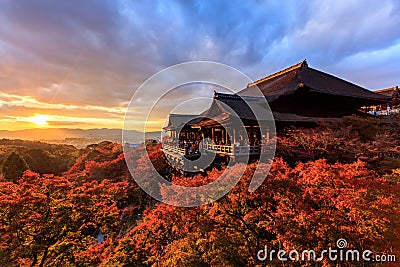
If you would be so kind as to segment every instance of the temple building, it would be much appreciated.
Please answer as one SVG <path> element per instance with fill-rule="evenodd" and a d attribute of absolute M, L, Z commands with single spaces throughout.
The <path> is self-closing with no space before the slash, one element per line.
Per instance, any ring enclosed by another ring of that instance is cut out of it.
<path fill-rule="evenodd" d="M 395 100 L 399 98 L 399 90 L 398 86 L 393 86 L 393 87 L 382 89 L 374 91 L 375 93 L 387 96 L 392 98 L 392 100 Z"/>
<path fill-rule="evenodd" d="M 365 107 L 389 103 L 391 99 L 387 96 L 375 93 L 352 83 L 318 70 L 309 67 L 306 60 L 295 65 L 254 82 L 250 84 L 246 88 L 239 92 L 240 95 L 251 95 L 253 86 L 258 87 L 266 98 L 274 114 L 276 123 L 279 129 L 279 124 L 298 124 L 310 122 L 313 123 L 320 121 L 331 121 L 339 119 L 344 116 L 355 114 L 362 115 L 361 107 Z"/>
<path fill-rule="evenodd" d="M 382 105 L 372 106 L 370 108 L 370 112 L 371 114 L 380 115 L 390 115 L 394 113 L 400 113 L 400 96 L 399 87 L 397 86 L 393 86 L 393 87 L 377 90 L 376 89 L 375 93 L 386 96 L 391 98 L 391 102 Z"/>
<path fill-rule="evenodd" d="M 304 61 L 249 84 L 236 94 L 230 94 L 215 92 L 211 107 L 197 116 L 180 114 L 170 114 L 168 125 L 163 129 L 168 132 L 169 137 L 174 141 L 164 147 L 164 153 L 174 156 L 196 157 L 205 151 L 213 151 L 222 156 L 236 158 L 243 154 L 257 155 L 261 153 L 259 145 L 266 142 L 278 132 L 288 126 L 313 126 L 322 121 L 334 121 L 339 120 L 344 116 L 354 114 L 364 116 L 369 116 L 365 111 L 367 107 L 387 105 L 392 102 L 392 95 L 376 93 L 347 81 L 308 66 L 308 62 Z M 246 134 L 229 130 L 229 125 L 236 120 L 240 120 L 245 126 Z M 260 126 L 260 117 L 257 121 L 255 113 L 262 114 L 264 109 L 266 116 L 262 118 L 264 126 Z M 261 103 L 267 99 L 270 109 Z M 205 143 L 200 141 L 206 139 L 212 142 Z M 256 94 L 262 91 L 262 96 Z M 254 106 L 259 110 L 254 112 Z M 271 121 L 275 124 L 271 128 Z M 242 136 L 247 136 L 246 140 Z"/>

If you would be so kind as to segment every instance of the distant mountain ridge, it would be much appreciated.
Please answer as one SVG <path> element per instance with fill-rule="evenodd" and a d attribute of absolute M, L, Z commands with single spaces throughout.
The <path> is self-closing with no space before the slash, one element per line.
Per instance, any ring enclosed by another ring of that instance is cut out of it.
<path fill-rule="evenodd" d="M 105 140 L 117 142 L 117 141 L 121 142 L 122 138 L 122 129 L 111 129 L 107 128 L 93 129 L 80 129 L 58 128 L 51 128 L 49 129 L 31 129 L 10 131 L 8 130 L 0 130 L 0 138 L 12 139 L 33 140 L 48 140 L 46 141 L 55 140 L 63 140 L 67 138 L 77 138 Z M 127 140 L 131 143 L 139 143 L 143 141 L 143 133 L 139 131 L 133 130 L 129 130 Z M 145 134 L 147 138 L 160 139 L 160 132 L 150 132 Z"/>

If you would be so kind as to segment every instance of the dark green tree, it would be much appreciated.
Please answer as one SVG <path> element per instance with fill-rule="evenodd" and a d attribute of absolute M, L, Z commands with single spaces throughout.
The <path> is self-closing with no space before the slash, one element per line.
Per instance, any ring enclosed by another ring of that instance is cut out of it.
<path fill-rule="evenodd" d="M 18 152 L 12 151 L 6 158 L 3 162 L 1 166 L 1 172 L 4 178 L 9 181 L 14 182 L 18 181 L 19 179 L 22 175 L 29 167 L 28 165 L 21 155 Z"/>

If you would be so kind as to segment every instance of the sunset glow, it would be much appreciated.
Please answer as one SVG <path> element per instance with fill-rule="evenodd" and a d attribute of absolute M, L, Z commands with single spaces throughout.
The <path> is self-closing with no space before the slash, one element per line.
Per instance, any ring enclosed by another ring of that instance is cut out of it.
<path fill-rule="evenodd" d="M 175 64 L 191 61 L 212 61 L 229 65 L 248 75 L 252 81 L 306 59 L 315 67 L 371 90 L 392 87 L 399 84 L 400 60 L 400 6 L 399 1 L 384 0 L 366 6 L 346 1 L 322 4 L 318 1 L 291 1 L 278 4 L 274 1 L 259 2 L 255 1 L 229 1 L 225 2 L 201 1 L 192 3 L 155 1 L 117 1 L 95 1 L 77 5 L 64 1 L 0 1 L 0 130 L 21 130 L 33 128 L 122 128 L 127 105 L 135 92 L 144 81 L 156 73 Z M 149 130 L 158 131 L 172 108 L 188 97 L 204 97 L 204 90 L 190 88 L 172 96 L 159 107 L 160 112 L 152 115 L 152 121 L 148 122 Z M 142 113 L 143 106 L 150 105 L 149 98 L 159 92 L 159 88 L 152 88 L 133 111 L 133 115 Z"/>
<path fill-rule="evenodd" d="M 28 121 L 31 122 L 37 126 L 43 126 L 47 125 L 47 121 L 49 120 L 49 116 L 47 115 L 42 115 L 36 114 L 36 115 L 30 118 L 28 118 Z"/>

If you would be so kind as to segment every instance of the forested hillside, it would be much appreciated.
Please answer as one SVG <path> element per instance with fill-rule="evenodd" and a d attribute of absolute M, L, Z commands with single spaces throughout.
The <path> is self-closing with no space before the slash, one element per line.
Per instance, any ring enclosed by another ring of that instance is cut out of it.
<path fill-rule="evenodd" d="M 324 125 L 310 129 L 289 129 L 278 137 L 276 156 L 270 171 L 261 187 L 251 194 L 247 188 L 257 163 L 249 164 L 244 175 L 234 189 L 221 199 L 211 204 L 193 208 L 180 208 L 156 202 L 137 186 L 127 168 L 121 145 L 105 141 L 79 150 L 72 147 L 6 140 L 1 141 L 3 166 L 10 155 L 20 170 L 14 169 L 13 179 L 3 176 L 0 185 L 0 265 L 5 266 L 248 266 L 262 265 L 281 266 L 279 261 L 263 262 L 257 261 L 257 252 L 266 245 L 276 249 L 312 249 L 320 251 L 330 246 L 334 247 L 338 238 L 345 238 L 352 248 L 367 248 L 377 253 L 392 253 L 400 257 L 400 131 L 393 125 L 382 125 L 373 120 L 350 117 L 339 123 Z M 134 175 L 150 175 L 143 159 L 147 150 L 157 169 L 165 171 L 165 160 L 158 144 L 146 147 L 139 146 L 129 155 L 137 164 L 134 168 Z M 217 179 L 224 169 L 213 169 L 207 173 L 193 176 L 171 175 L 172 182 L 181 185 L 203 185 Z M 364 262 L 342 262 L 341 266 L 369 266 Z M 42 163 L 53 160 L 49 165 L 35 165 L 29 157 L 42 159 Z M 235 175 L 240 166 L 232 166 L 227 175 Z M 317 266 L 335 266 L 336 263 L 325 260 Z M 160 194 L 173 194 L 182 198 L 181 193 L 162 190 Z M 308 262 L 292 262 L 292 266 L 303 266 Z M 53 165 L 58 168 L 53 173 Z"/>

